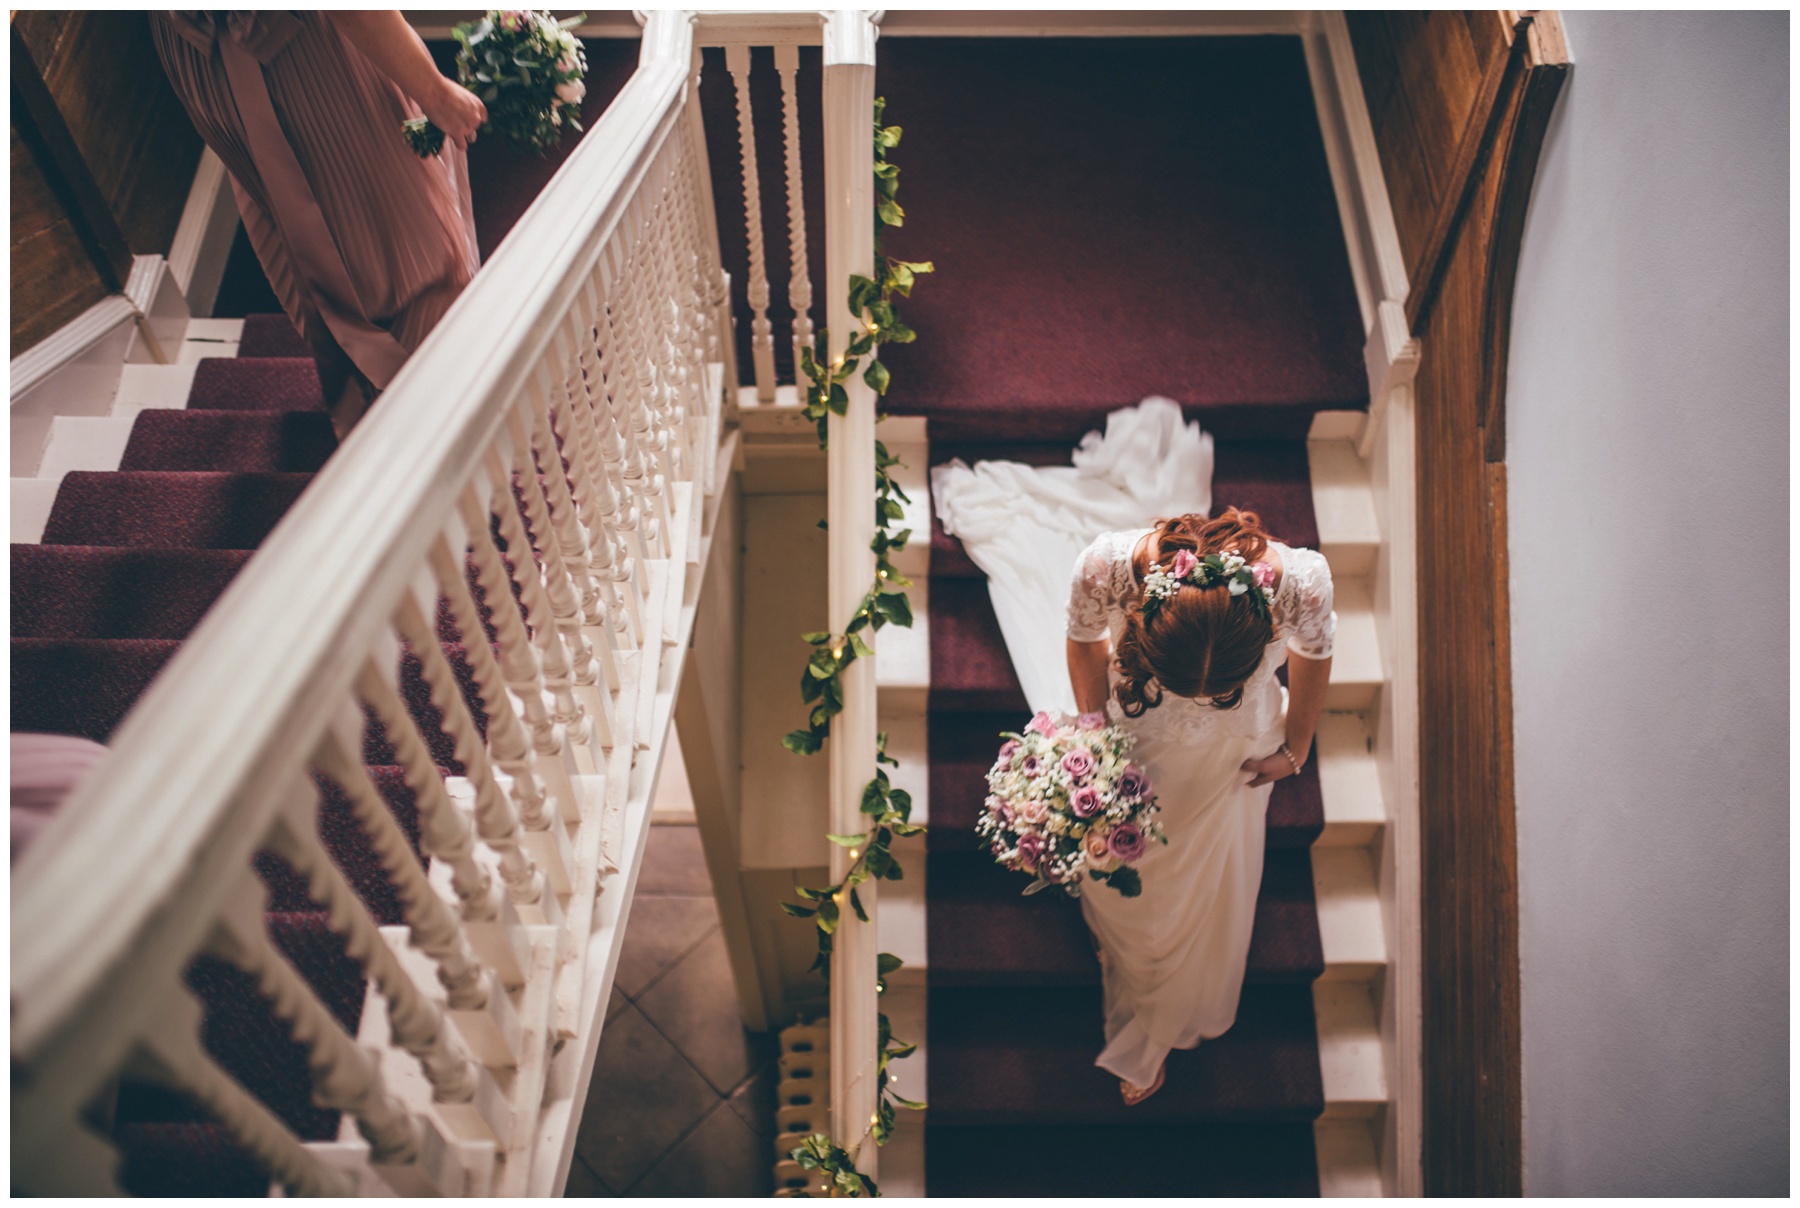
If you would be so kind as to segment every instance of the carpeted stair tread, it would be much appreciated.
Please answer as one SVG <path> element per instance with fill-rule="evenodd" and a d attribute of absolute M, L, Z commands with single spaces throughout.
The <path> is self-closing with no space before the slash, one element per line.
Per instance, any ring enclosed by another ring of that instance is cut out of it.
<path fill-rule="evenodd" d="M 1159 393 L 1190 406 L 1217 435 L 1303 438 L 1313 409 L 1366 406 L 1362 326 L 1302 45 L 1292 37 L 912 39 L 884 41 L 876 88 L 891 99 L 887 118 L 903 127 L 905 226 L 888 232 L 883 250 L 902 259 L 931 259 L 938 269 L 901 308 L 918 342 L 893 348 L 893 412 L 931 416 L 933 439 L 1078 439 L 1095 414 Z M 1054 141 L 1006 137 L 1004 132 L 1037 129 L 1054 114 Z"/>
<path fill-rule="evenodd" d="M 971 579 L 932 580 L 930 606 L 930 648 L 931 678 L 929 711 L 990 712 L 1025 709 L 1025 701 L 1001 635 L 985 580 Z"/>
<path fill-rule="evenodd" d="M 1132 1109 L 1122 1105 L 1117 1079 L 1092 1064 L 1105 1044 L 1099 987 L 983 987 L 931 989 L 928 1023 L 932 1124 L 937 1125 L 1137 1124 L 1216 1121 L 1261 1122 L 1314 1120 L 1324 1106 L 1310 986 L 1248 985 L 1243 989 L 1236 1023 L 1224 1036 L 1169 1055 L 1167 1083 L 1156 1095 Z"/>
<path fill-rule="evenodd" d="M 185 639 L 251 555 L 249 550 L 229 550 L 14 544 L 11 549 L 11 625 L 13 638 Z"/>
<path fill-rule="evenodd" d="M 1318 1196 L 1319 1192 L 1311 1123 L 1048 1125 L 960 1128 L 937 1125 L 935 1116 L 926 1124 L 927 1152 L 925 1195 L 935 1197 L 1122 1197 L 1127 1187 L 1132 1197 Z"/>
<path fill-rule="evenodd" d="M 250 314 L 245 317 L 237 351 L 237 359 L 264 358 L 310 358 L 313 354 L 307 343 L 285 314 Z"/>
<path fill-rule="evenodd" d="M 206 358 L 199 360 L 187 403 L 188 410 L 282 411 L 324 411 L 325 405 L 316 364 L 308 354 L 293 356 Z"/>
<path fill-rule="evenodd" d="M 1028 897 L 1021 895 L 1030 878 L 996 865 L 987 852 L 933 852 L 927 857 L 931 907 L 927 915 L 929 976 L 932 987 L 996 985 L 1019 986 L 1099 985 L 1100 970 L 1078 902 L 1057 891 L 1046 890 Z M 1246 973 L 1250 983 L 1311 983 L 1323 970 L 1308 851 L 1269 851 L 1264 867 Z M 1084 893 L 1110 894 L 1103 885 L 1089 884 Z"/>
<path fill-rule="evenodd" d="M 322 468 L 338 443 L 327 414 L 313 411 L 209 411 L 148 408 L 138 414 L 118 469 L 123 471 L 236 471 L 315 472 Z"/>
<path fill-rule="evenodd" d="M 251 550 L 260 545 L 313 476 L 304 473 L 131 471 L 127 472 L 71 472 L 63 478 L 42 538 L 45 544 L 132 546 L 137 547 L 180 546 L 194 548 Z"/>
<path fill-rule="evenodd" d="M 14 638 L 11 644 L 11 727 L 12 731 L 71 734 L 105 742 L 179 646 L 178 640 L 118 639 L 62 639 Z"/>

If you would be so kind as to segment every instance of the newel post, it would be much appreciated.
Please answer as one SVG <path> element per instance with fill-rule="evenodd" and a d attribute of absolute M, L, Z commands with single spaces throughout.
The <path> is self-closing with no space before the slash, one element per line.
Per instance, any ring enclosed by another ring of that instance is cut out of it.
<path fill-rule="evenodd" d="M 876 30 L 868 10 L 838 10 L 827 15 L 823 55 L 823 108 L 826 215 L 826 325 L 832 358 L 839 357 L 862 323 L 849 309 L 849 276 L 870 274 L 873 262 L 873 116 Z M 863 924 L 846 905 L 835 938 L 830 984 L 832 1138 L 857 1155 L 860 1170 L 874 1176 L 876 1145 L 857 1146 L 868 1134 L 878 1101 L 876 881 L 870 880 L 858 891 L 872 921 Z M 849 394 L 848 414 L 830 417 L 828 434 L 829 614 L 834 630 L 846 625 L 874 581 L 876 562 L 871 546 L 875 533 L 875 394 L 857 372 L 845 384 Z M 854 661 L 843 674 L 844 710 L 833 720 L 830 744 L 830 822 L 832 833 L 864 832 L 868 818 L 859 811 L 862 789 L 876 772 L 876 661 L 867 658 Z M 845 877 L 854 858 L 848 849 L 830 845 L 831 873 L 834 883 Z"/>

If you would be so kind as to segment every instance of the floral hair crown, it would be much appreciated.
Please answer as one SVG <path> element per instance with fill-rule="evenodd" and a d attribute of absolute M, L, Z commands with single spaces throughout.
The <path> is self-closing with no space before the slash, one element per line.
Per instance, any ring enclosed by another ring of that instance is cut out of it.
<path fill-rule="evenodd" d="M 1165 570 L 1159 562 L 1151 566 L 1144 579 L 1143 614 L 1148 621 L 1163 601 L 1173 596 L 1182 584 L 1204 588 L 1225 585 L 1231 597 L 1246 596 L 1261 614 L 1268 615 L 1273 596 L 1274 568 L 1266 562 L 1249 563 L 1233 549 L 1200 557 L 1187 550 L 1180 550 L 1175 555 L 1169 568 Z"/>

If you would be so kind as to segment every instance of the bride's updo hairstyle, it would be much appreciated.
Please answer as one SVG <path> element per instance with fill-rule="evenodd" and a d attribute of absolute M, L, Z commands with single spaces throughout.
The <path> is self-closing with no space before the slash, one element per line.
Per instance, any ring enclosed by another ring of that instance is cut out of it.
<path fill-rule="evenodd" d="M 1229 709 L 1240 704 L 1245 686 L 1273 639 L 1272 619 L 1245 596 L 1233 597 L 1222 582 L 1208 589 L 1185 583 L 1146 617 L 1141 605 L 1127 609 L 1124 629 L 1117 644 L 1115 660 L 1121 675 L 1113 692 L 1124 714 L 1135 718 L 1161 703 L 1165 691 L 1189 698 L 1210 698 L 1215 707 Z M 1198 558 L 1233 549 L 1251 564 L 1264 557 L 1269 539 L 1256 514 L 1228 507 L 1216 520 L 1195 514 L 1159 521 L 1132 565 L 1140 585 L 1153 563 L 1168 568 L 1179 551 L 1188 551 Z"/>

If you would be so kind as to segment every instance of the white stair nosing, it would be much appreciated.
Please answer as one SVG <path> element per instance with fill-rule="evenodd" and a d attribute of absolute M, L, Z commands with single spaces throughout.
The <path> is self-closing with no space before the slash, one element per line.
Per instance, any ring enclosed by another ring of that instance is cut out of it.
<path fill-rule="evenodd" d="M 1365 848 L 1314 848 L 1311 862 L 1319 929 L 1328 980 L 1372 977 L 1385 967 L 1388 958 L 1383 918 L 1372 852 Z"/>
<path fill-rule="evenodd" d="M 13 478 L 10 499 L 10 541 L 15 544 L 39 544 L 60 486 L 60 479 L 40 478 Z"/>
<path fill-rule="evenodd" d="M 1323 1118 L 1315 1122 L 1315 1141 L 1321 1198 L 1376 1198 L 1385 1195 L 1374 1129 L 1377 1121 L 1371 1119 Z"/>
<path fill-rule="evenodd" d="M 135 420 L 131 418 L 112 416 L 58 416 L 52 421 L 50 437 L 36 477 L 59 480 L 69 471 L 114 471 L 118 469 Z"/>
<path fill-rule="evenodd" d="M 1315 847 L 1363 846 L 1373 842 L 1388 818 L 1376 757 L 1371 749 L 1364 720 L 1359 714 L 1326 712 L 1321 718 L 1316 738 L 1316 756 L 1326 825 Z"/>
<path fill-rule="evenodd" d="M 1370 988 L 1367 983 L 1318 981 L 1313 989 L 1326 1118 L 1369 1118 L 1388 1102 L 1381 1035 Z"/>

